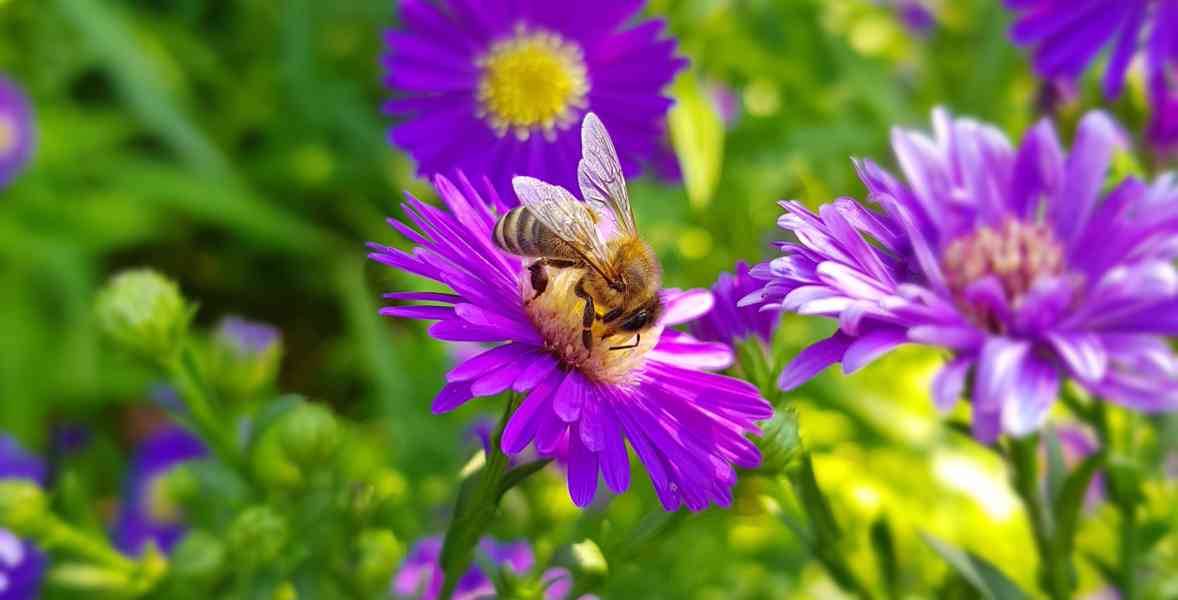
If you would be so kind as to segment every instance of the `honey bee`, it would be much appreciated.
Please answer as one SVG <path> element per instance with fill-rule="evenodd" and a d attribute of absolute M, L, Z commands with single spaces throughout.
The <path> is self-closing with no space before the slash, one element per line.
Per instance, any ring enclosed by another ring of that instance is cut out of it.
<path fill-rule="evenodd" d="M 578 181 L 585 202 L 580 202 L 566 189 L 529 177 L 514 177 L 511 183 L 522 204 L 501 216 L 494 229 L 494 242 L 501 249 L 514 255 L 538 259 L 529 266 L 530 282 L 537 298 L 548 286 L 547 268 L 585 270 L 584 274 L 575 285 L 574 294 L 584 301 L 582 341 L 587 350 L 592 350 L 592 329 L 597 320 L 604 324 L 602 340 L 621 334 L 632 334 L 637 338 L 632 345 L 613 346 L 609 350 L 622 350 L 637 347 L 641 342 L 641 333 L 656 325 L 664 309 L 659 293 L 661 286 L 661 267 L 652 248 L 638 236 L 621 167 L 613 144 L 600 119 L 589 112 L 581 125 L 582 157 L 578 166 Z M 613 222 L 613 230 L 606 240 L 599 226 L 608 216 Z"/>

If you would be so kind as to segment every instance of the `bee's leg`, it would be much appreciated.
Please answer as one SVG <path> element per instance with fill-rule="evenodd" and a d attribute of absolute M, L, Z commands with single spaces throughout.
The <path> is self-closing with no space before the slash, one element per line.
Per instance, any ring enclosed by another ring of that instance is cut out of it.
<path fill-rule="evenodd" d="M 584 289 L 584 281 L 582 278 L 576 285 L 574 291 L 577 297 L 582 299 L 586 302 L 583 314 L 583 325 L 582 338 L 584 346 L 587 350 L 591 350 L 592 346 L 592 326 L 596 318 L 596 315 L 593 298 Z"/>
<path fill-rule="evenodd" d="M 534 292 L 533 300 L 543 294 L 547 287 L 549 279 L 545 267 L 545 261 L 541 260 L 533 263 L 528 267 L 530 274 L 530 282 Z"/>
<path fill-rule="evenodd" d="M 626 346 L 615 346 L 610 348 L 611 351 L 618 350 L 622 350 L 631 349 L 637 347 L 641 342 L 641 334 L 637 332 L 636 336 L 636 340 L 633 344 Z"/>
<path fill-rule="evenodd" d="M 550 267 L 559 269 L 577 266 L 578 262 L 560 259 L 552 259 L 542 258 L 529 265 L 528 269 L 530 273 L 530 283 L 535 293 L 532 299 L 537 298 L 545 292 L 548 284 L 549 278 L 545 267 Z"/>

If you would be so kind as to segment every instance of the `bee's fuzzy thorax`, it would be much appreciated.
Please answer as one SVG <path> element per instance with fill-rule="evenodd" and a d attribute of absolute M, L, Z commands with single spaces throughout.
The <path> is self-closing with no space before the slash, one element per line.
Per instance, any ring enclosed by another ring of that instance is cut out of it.
<path fill-rule="evenodd" d="M 526 270 L 520 277 L 520 284 L 526 312 L 544 340 L 547 348 L 561 359 L 565 366 L 579 369 L 588 379 L 611 384 L 633 383 L 645 362 L 646 353 L 655 346 L 661 335 L 663 326 L 657 325 L 642 332 L 640 345 L 632 349 L 614 350 L 609 348 L 631 343 L 632 336 L 624 333 L 601 339 L 604 327 L 599 320 L 593 325 L 592 349 L 587 351 L 582 341 L 582 319 L 585 302 L 574 293 L 575 285 L 585 275 L 581 269 L 548 269 L 549 281 L 545 292 L 537 297 L 530 284 Z"/>

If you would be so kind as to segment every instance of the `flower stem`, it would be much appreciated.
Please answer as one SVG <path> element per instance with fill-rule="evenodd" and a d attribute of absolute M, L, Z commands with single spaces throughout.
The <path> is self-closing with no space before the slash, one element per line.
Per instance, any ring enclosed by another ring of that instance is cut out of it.
<path fill-rule="evenodd" d="M 167 363 L 166 367 L 189 414 L 181 418 L 209 445 L 213 453 L 224 463 L 237 471 L 246 482 L 251 482 L 249 466 L 244 455 L 231 436 L 228 429 L 217 416 L 206 384 L 197 364 L 195 355 L 190 348 L 184 348 L 175 358 Z"/>
<path fill-rule="evenodd" d="M 806 516 L 809 526 L 809 533 L 801 538 L 809 547 L 811 552 L 834 582 L 843 590 L 862 600 L 871 600 L 875 597 L 845 561 L 846 554 L 840 547 L 841 533 L 827 499 L 818 485 L 809 454 L 804 452 L 787 471 L 787 481 Z"/>
<path fill-rule="evenodd" d="M 105 540 L 89 535 L 54 517 L 48 523 L 42 535 L 38 536 L 39 540 L 46 548 L 66 550 L 93 562 L 120 572 L 129 574 L 134 572 L 137 567 L 137 562 L 120 553 L 109 545 Z"/>
<path fill-rule="evenodd" d="M 445 576 L 440 596 L 441 600 L 449 600 L 459 580 L 470 568 L 479 541 L 491 524 L 498 509 L 500 499 L 510 486 L 517 485 L 536 470 L 522 472 L 523 476 L 509 477 L 509 460 L 501 447 L 501 438 L 508 421 L 520 403 L 521 397 L 516 394 L 511 394 L 504 412 L 496 428 L 485 464 L 477 475 L 472 476 L 463 483 L 457 499 L 452 522 L 445 536 L 441 556 L 441 563 Z"/>
<path fill-rule="evenodd" d="M 1052 600 L 1065 600 L 1071 597 L 1071 557 L 1062 555 L 1055 541 L 1054 529 L 1047 505 L 1042 495 L 1038 474 L 1037 455 L 1039 440 L 1037 434 L 1020 439 L 1011 439 L 1007 456 L 1013 471 L 1013 485 L 1027 512 L 1040 561 L 1040 583 Z"/>

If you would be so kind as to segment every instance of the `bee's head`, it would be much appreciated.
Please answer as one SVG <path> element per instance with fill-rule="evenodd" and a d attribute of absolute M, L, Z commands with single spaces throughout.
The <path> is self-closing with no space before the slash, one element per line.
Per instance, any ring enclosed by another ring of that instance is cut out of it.
<path fill-rule="evenodd" d="M 663 305 L 661 300 L 657 295 L 648 302 L 642 304 L 636 309 L 622 317 L 619 326 L 622 331 L 631 332 L 639 332 L 644 330 L 657 323 L 663 312 Z"/>

